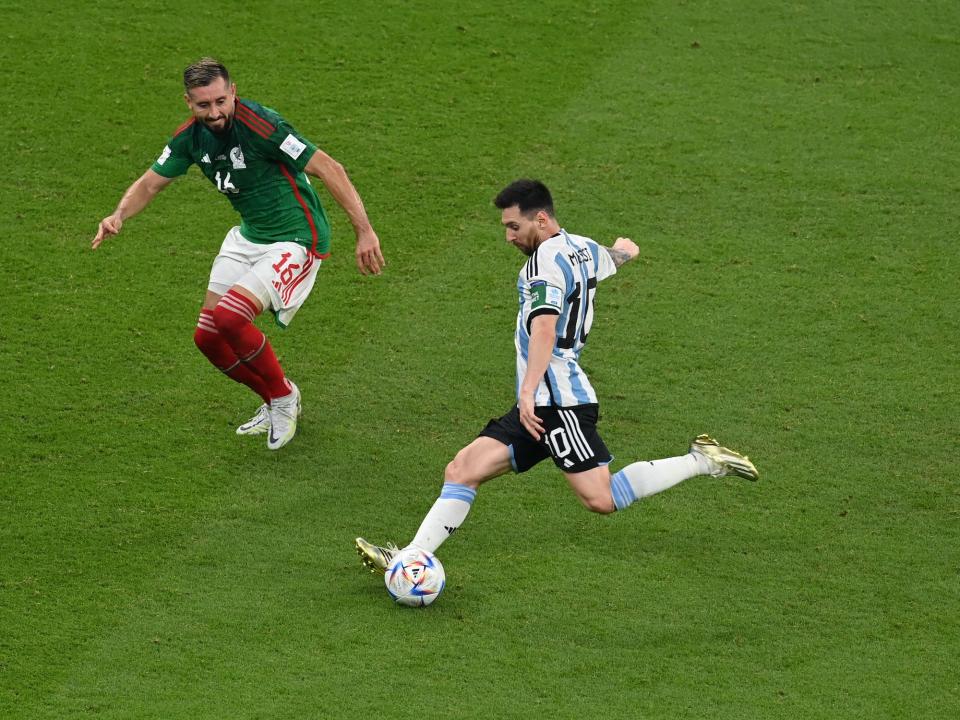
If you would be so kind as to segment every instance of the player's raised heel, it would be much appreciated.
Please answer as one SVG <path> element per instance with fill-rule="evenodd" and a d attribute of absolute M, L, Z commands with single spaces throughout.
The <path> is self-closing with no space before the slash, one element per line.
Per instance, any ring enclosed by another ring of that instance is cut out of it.
<path fill-rule="evenodd" d="M 372 544 L 361 537 L 357 537 L 355 543 L 357 551 L 361 558 L 364 566 L 370 569 L 371 572 L 377 572 L 384 573 L 387 567 L 393 558 L 399 551 L 395 545 L 388 543 L 387 547 L 383 547 Z"/>
<path fill-rule="evenodd" d="M 293 382 L 288 380 L 293 391 L 287 396 L 272 400 L 268 410 L 270 424 L 267 442 L 267 447 L 271 450 L 278 450 L 291 441 L 296 433 L 298 419 L 301 413 L 301 395 L 299 389 Z"/>
<path fill-rule="evenodd" d="M 696 453 L 706 458 L 714 469 L 709 474 L 714 477 L 722 477 L 728 475 L 736 475 L 751 481 L 756 481 L 759 476 L 757 469 L 747 456 L 722 446 L 713 438 L 705 434 L 701 434 L 692 441 L 690 448 L 690 452 Z"/>

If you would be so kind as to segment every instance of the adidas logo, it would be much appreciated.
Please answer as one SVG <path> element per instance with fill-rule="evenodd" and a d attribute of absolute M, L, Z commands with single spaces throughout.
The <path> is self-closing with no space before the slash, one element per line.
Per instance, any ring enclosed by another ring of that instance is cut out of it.
<path fill-rule="evenodd" d="M 444 526 L 444 529 L 448 531 L 448 535 L 452 535 L 458 528 L 459 527 L 454 527 Z"/>

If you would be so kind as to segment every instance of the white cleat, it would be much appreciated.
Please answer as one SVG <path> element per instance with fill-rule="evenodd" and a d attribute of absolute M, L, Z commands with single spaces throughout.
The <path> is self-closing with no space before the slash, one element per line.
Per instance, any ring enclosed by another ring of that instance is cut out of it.
<path fill-rule="evenodd" d="M 270 427 L 269 406 L 263 403 L 258 409 L 255 415 L 249 420 L 236 429 L 236 434 L 241 435 L 255 435 L 267 433 Z"/>
<path fill-rule="evenodd" d="M 735 475 L 753 481 L 757 480 L 759 476 L 757 469 L 747 456 L 719 445 L 717 441 L 708 435 L 702 434 L 694 439 L 690 447 L 690 452 L 698 454 L 706 458 L 713 469 L 709 474 L 713 477 L 722 477 L 728 475 Z"/>
<path fill-rule="evenodd" d="M 272 399 L 268 410 L 269 420 L 269 429 L 267 441 L 267 447 L 271 450 L 278 450 L 290 442 L 296 433 L 298 418 L 301 412 L 301 397 L 299 389 L 293 382 L 288 380 L 292 390 L 289 395 Z"/>

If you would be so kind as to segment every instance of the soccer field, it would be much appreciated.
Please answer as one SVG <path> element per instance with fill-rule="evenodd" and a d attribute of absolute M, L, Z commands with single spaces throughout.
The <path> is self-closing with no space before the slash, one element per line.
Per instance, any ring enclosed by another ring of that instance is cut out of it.
<path fill-rule="evenodd" d="M 871 719 L 952 717 L 960 705 L 960 497 L 956 476 L 960 270 L 958 261 L 960 5 L 953 1 L 666 2 L 253 2 L 212 4 L 105 0 L 79 6 L 42 0 L 25 5 L 1 2 L 4 148 L 0 152 L 0 278 L 8 301 L 0 323 L 0 378 L 6 395 L 0 438 L 0 719 L 440 718 Z M 492 196 L 516 177 L 537 177 L 552 188 L 563 227 L 606 243 L 624 234 L 639 242 L 641 256 L 598 290 L 597 317 L 582 361 L 601 397 L 601 432 L 619 468 L 632 461 L 680 454 L 701 431 L 751 455 L 761 481 L 697 478 L 606 518 L 586 512 L 550 463 L 484 485 L 464 526 L 439 551 L 448 585 L 436 604 L 419 611 L 395 606 L 354 554 L 354 537 L 405 544 L 436 497 L 449 458 L 514 401 L 515 282 L 523 257 L 504 242 Z M 289 330 L 261 323 L 305 401 L 300 434 L 278 454 L 233 432 L 260 402 L 211 368 L 191 342 L 212 259 L 236 215 L 194 168 L 95 253 L 88 247 L 99 223 L 187 116 L 179 73 L 208 53 L 228 65 L 242 95 L 271 106 L 347 167 L 382 242 L 388 268 L 376 279 L 356 273 L 350 223 L 327 193 L 320 193 L 333 221 L 333 254 Z"/>

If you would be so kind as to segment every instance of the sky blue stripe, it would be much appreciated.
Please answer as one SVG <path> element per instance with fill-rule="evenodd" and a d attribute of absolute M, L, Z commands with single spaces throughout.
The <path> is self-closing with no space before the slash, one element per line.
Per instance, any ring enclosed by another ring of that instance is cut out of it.
<path fill-rule="evenodd" d="M 440 495 L 440 499 L 454 499 L 464 501 L 471 505 L 476 496 L 476 491 L 466 486 L 455 483 L 444 483 Z"/>
<path fill-rule="evenodd" d="M 622 510 L 628 507 L 636 500 L 636 496 L 632 488 L 623 471 L 620 471 L 611 477 L 611 487 L 614 503 L 618 510 Z"/>
<path fill-rule="evenodd" d="M 591 398 L 581 382 L 581 375 L 583 374 L 576 362 L 568 361 L 568 375 L 572 392 L 573 392 L 577 405 L 591 403 Z"/>

